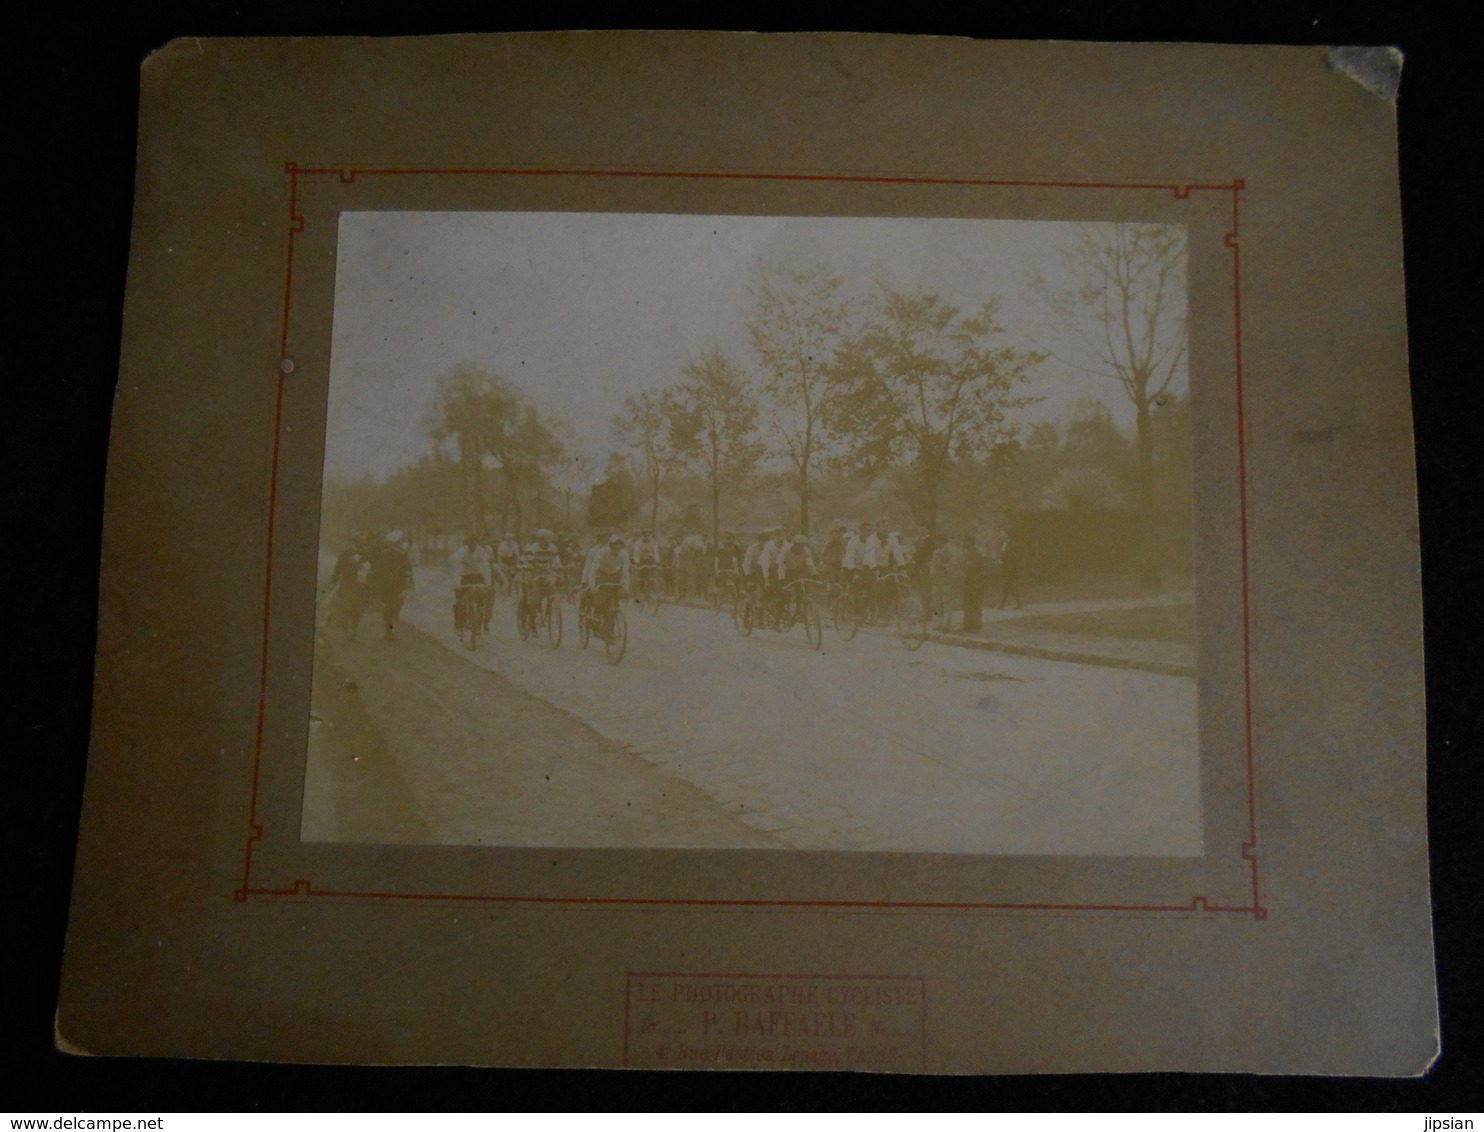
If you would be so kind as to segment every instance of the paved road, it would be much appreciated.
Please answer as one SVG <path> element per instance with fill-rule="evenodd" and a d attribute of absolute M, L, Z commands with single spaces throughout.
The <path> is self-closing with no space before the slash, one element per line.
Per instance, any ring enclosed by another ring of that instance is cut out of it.
<path fill-rule="evenodd" d="M 746 639 L 708 611 L 667 606 L 656 616 L 631 610 L 628 654 L 617 668 L 605 663 L 600 650 L 579 651 L 572 607 L 567 607 L 567 638 L 559 650 L 516 640 L 510 604 L 498 605 L 492 634 L 472 653 L 453 636 L 446 575 L 419 570 L 417 591 L 403 617 L 472 665 L 494 672 L 634 751 L 671 777 L 694 785 L 742 822 L 782 845 L 801 848 L 1020 854 L 1191 855 L 1201 852 L 1195 683 L 1183 678 L 927 645 L 911 654 L 889 637 L 864 634 L 846 643 L 827 632 L 824 652 L 809 649 L 800 629 L 782 637 L 762 630 Z M 500 842 L 500 831 L 493 822 L 479 840 Z M 449 705 L 457 714 L 481 710 L 473 703 Z M 700 845 L 681 834 L 675 846 Z"/>
<path fill-rule="evenodd" d="M 588 847 L 667 847 L 681 844 L 714 848 L 777 847 L 777 842 L 728 813 L 709 795 L 550 704 L 473 665 L 428 636 L 404 624 L 386 641 L 368 616 L 357 642 L 322 635 L 316 644 L 313 701 L 301 836 L 308 841 L 380 843 Z"/>

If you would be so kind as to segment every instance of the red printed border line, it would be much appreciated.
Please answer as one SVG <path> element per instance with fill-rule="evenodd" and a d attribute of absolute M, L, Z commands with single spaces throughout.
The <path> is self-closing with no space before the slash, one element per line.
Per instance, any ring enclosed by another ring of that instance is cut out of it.
<path fill-rule="evenodd" d="M 321 897 L 394 901 L 438 901 L 590 907 L 619 906 L 804 909 L 1131 913 L 1160 914 L 1238 914 L 1265 921 L 1258 853 L 1252 702 L 1248 511 L 1240 269 L 1240 198 L 1247 185 L 1239 178 L 1228 183 L 1063 181 L 885 175 L 631 169 L 411 168 L 302 167 L 291 161 L 284 168 L 289 180 L 289 225 L 267 520 L 262 646 L 247 835 L 241 886 L 232 894 L 238 903 L 253 897 Z M 311 879 L 296 879 L 289 888 L 253 884 L 254 853 L 265 832 L 258 815 L 267 692 L 274 542 L 285 378 L 294 368 L 287 349 L 292 309 L 295 241 L 306 227 L 298 208 L 299 177 L 332 177 L 351 185 L 360 177 L 557 177 L 851 183 L 856 184 L 1167 192 L 1180 201 L 1203 192 L 1230 193 L 1232 206 L 1231 225 L 1222 243 L 1232 254 L 1236 420 L 1240 525 L 1243 662 L 1243 715 L 1246 779 L 1247 839 L 1241 846 L 1241 858 L 1248 866 L 1251 882 L 1251 905 L 1213 903 L 1201 894 L 1182 904 L 1065 904 L 1049 903 L 573 897 L 389 892 L 315 888 Z"/>

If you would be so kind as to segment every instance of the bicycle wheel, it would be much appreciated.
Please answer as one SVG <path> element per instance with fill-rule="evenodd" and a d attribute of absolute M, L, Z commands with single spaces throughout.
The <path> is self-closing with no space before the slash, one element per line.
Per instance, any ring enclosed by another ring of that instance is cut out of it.
<path fill-rule="evenodd" d="M 919 598 L 914 595 L 908 595 L 899 600 L 896 611 L 897 629 L 899 637 L 903 645 L 910 650 L 915 651 L 921 647 L 928 634 L 928 625 L 925 607 Z"/>
<path fill-rule="evenodd" d="M 517 601 L 515 607 L 518 637 L 523 642 L 529 639 L 530 635 L 529 617 L 523 602 Z"/>
<path fill-rule="evenodd" d="M 663 601 L 663 589 L 657 582 L 651 582 L 646 591 L 645 603 L 652 616 L 657 614 Z"/>
<path fill-rule="evenodd" d="M 801 611 L 802 619 L 807 637 L 812 648 L 818 650 L 823 648 L 823 619 L 820 611 L 813 601 L 805 599 Z"/>
<path fill-rule="evenodd" d="M 736 624 L 738 631 L 744 636 L 751 636 L 757 611 L 756 602 L 752 595 L 748 594 L 741 598 L 738 618 Z"/>
<path fill-rule="evenodd" d="M 850 596 L 842 593 L 835 601 L 833 611 L 833 625 L 835 630 L 844 641 L 852 640 L 857 633 L 860 625 L 860 620 L 852 606 Z"/>
<path fill-rule="evenodd" d="M 578 615 L 579 621 L 579 637 L 581 650 L 587 650 L 591 636 L 590 613 L 579 605 Z"/>
<path fill-rule="evenodd" d="M 610 664 L 617 665 L 621 660 L 626 650 L 627 638 L 627 628 L 625 615 L 622 610 L 616 610 L 613 616 L 613 623 L 609 634 L 605 641 L 605 650 L 606 658 Z"/>
<path fill-rule="evenodd" d="M 547 598 L 545 625 L 548 642 L 552 648 L 560 648 L 563 634 L 563 619 L 561 605 L 557 597 Z"/>

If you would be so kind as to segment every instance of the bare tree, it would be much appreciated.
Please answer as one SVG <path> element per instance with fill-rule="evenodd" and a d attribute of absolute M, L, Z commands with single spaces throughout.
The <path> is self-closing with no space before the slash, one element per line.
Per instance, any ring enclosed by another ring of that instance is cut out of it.
<path fill-rule="evenodd" d="M 832 439 L 827 428 L 831 400 L 839 387 L 830 380 L 836 351 L 847 331 L 852 306 L 842 293 L 843 281 L 818 265 L 798 272 L 775 267 L 764 271 L 754 289 L 754 315 L 747 325 L 752 343 L 762 365 L 766 423 L 780 450 L 791 462 L 800 499 L 800 530 L 809 531 L 811 476 L 820 460 L 829 454 Z"/>
<path fill-rule="evenodd" d="M 681 434 L 684 449 L 703 473 L 709 486 L 713 540 L 720 540 L 720 506 L 723 483 L 738 488 L 752 472 L 764 450 L 756 438 L 759 403 L 746 372 L 715 349 L 683 367 L 684 381 L 674 390 L 680 411 L 686 419 Z"/>
<path fill-rule="evenodd" d="M 672 390 L 648 391 L 625 399 L 625 413 L 615 419 L 615 426 L 621 439 L 637 451 L 640 459 L 640 470 L 650 501 L 650 529 L 657 527 L 657 515 L 661 488 L 673 471 L 683 463 L 684 454 L 690 445 L 689 423 Z"/>
<path fill-rule="evenodd" d="M 832 406 L 831 428 L 844 439 L 845 458 L 860 471 L 875 472 L 897 462 L 909 468 L 918 490 L 922 522 L 936 529 L 941 492 L 955 462 L 967 456 L 986 457 L 1016 434 L 1006 414 L 1040 399 L 1015 392 L 1043 357 L 1003 342 L 1004 331 L 997 321 L 998 299 L 992 300 L 971 316 L 932 293 L 906 293 L 883 288 L 876 298 L 873 321 L 843 352 L 835 380 L 840 392 Z"/>
<path fill-rule="evenodd" d="M 1080 347 L 1081 356 L 1063 359 L 1084 371 L 1118 381 L 1135 410 L 1141 577 L 1147 585 L 1158 586 L 1158 571 L 1153 552 L 1155 498 L 1152 417 L 1187 359 L 1186 244 L 1184 227 L 1141 223 L 1080 225 L 1075 242 L 1065 251 L 1065 265 L 1075 283 L 1070 289 L 1055 290 L 1039 279 L 1035 284 Z"/>

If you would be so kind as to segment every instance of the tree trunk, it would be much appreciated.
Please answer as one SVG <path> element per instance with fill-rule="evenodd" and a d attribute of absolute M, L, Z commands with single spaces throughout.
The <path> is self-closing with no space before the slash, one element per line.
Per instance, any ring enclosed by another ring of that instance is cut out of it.
<path fill-rule="evenodd" d="M 810 502 L 810 489 L 808 465 L 805 463 L 800 466 L 800 531 L 808 536 L 810 516 L 809 506 Z"/>
<path fill-rule="evenodd" d="M 939 499 L 947 462 L 946 457 L 939 457 L 936 453 L 936 444 L 922 460 L 923 513 L 922 518 L 931 533 L 936 534 L 938 529 Z"/>
<path fill-rule="evenodd" d="M 460 433 L 459 444 L 461 479 L 463 488 L 464 518 L 466 533 L 477 533 L 482 512 L 482 497 L 478 481 L 479 463 L 477 459 L 471 458 L 471 449 L 476 445 L 466 436 Z"/>
<path fill-rule="evenodd" d="M 1138 510 L 1138 581 L 1143 588 L 1157 590 L 1160 586 L 1160 578 L 1154 550 L 1154 506 L 1151 410 L 1149 400 L 1141 395 L 1136 401 L 1136 427 Z"/>
<path fill-rule="evenodd" d="M 711 486 L 713 546 L 719 545 L 720 539 L 719 509 L 720 491 L 719 475 L 713 474 Z"/>
<path fill-rule="evenodd" d="M 483 474 L 483 449 L 480 445 L 476 450 L 475 457 L 472 462 L 476 515 L 475 531 L 482 536 L 486 533 L 486 513 Z"/>

